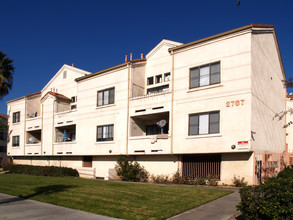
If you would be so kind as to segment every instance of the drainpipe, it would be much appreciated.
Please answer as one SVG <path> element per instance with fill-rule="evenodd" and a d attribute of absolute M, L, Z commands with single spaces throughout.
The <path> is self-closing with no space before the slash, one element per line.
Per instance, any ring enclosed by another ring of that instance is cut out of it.
<path fill-rule="evenodd" d="M 131 65 L 130 63 L 126 66 L 128 66 L 128 76 L 127 83 L 128 87 L 127 92 L 127 116 L 126 121 L 127 119 L 126 124 L 126 155 L 128 155 L 128 140 L 129 136 L 128 138 L 129 134 L 129 97 L 130 93 L 129 91 L 130 87 L 129 83 L 130 85 L 130 71 Z"/>
<path fill-rule="evenodd" d="M 25 105 L 24 120 L 24 139 L 23 137 L 24 143 L 23 141 L 24 145 L 23 144 L 24 147 L 24 157 L 25 155 L 26 138 L 26 134 L 27 136 L 26 131 L 26 119 L 27 105 L 27 101 L 25 97 L 24 101 L 25 99 Z"/>
<path fill-rule="evenodd" d="M 171 138 L 170 149 L 172 155 L 173 153 L 173 143 L 174 127 L 173 119 L 174 99 L 174 51 L 171 52 L 172 58 L 172 62 L 171 79 L 171 115 L 170 119 L 171 119 L 170 123 L 171 129 Z"/>
<path fill-rule="evenodd" d="M 56 98 L 53 102 L 53 111 L 52 116 L 53 114 L 52 123 L 52 157 L 54 154 L 54 116 L 55 106 Z"/>
<path fill-rule="evenodd" d="M 41 104 L 41 109 L 42 107 L 41 114 L 41 155 L 43 155 L 43 132 L 44 134 L 43 129 L 43 104 Z"/>

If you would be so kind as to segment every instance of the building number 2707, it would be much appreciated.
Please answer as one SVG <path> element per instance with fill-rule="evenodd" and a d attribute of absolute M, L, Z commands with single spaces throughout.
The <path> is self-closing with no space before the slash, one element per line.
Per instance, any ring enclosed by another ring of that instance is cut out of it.
<path fill-rule="evenodd" d="M 245 100 L 243 98 L 242 100 L 228 101 L 226 103 L 226 107 L 231 107 L 243 105 Z"/>

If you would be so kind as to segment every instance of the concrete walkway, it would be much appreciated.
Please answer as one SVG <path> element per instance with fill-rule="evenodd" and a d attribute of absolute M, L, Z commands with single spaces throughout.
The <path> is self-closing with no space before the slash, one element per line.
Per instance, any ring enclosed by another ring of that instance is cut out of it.
<path fill-rule="evenodd" d="M 240 196 L 238 190 L 235 190 L 234 193 L 230 194 L 227 196 L 218 199 L 211 202 L 198 207 L 180 214 L 176 216 L 169 218 L 169 220 L 226 220 L 231 219 L 234 215 L 238 213 L 236 209 L 236 205 L 241 201 Z"/>
<path fill-rule="evenodd" d="M 72 209 L 26 199 L 21 198 L 0 193 L 0 220 L 58 220 L 60 219 L 65 220 L 82 220 L 114 220 L 115 218 L 108 217 L 77 210 Z M 202 220 L 200 219 L 209 220 L 226 220 L 230 219 L 237 213 L 236 209 L 236 205 L 240 202 L 240 196 L 237 189 L 233 193 L 196 208 L 185 212 L 173 217 L 169 218 L 171 220 Z"/>
<path fill-rule="evenodd" d="M 112 220 L 116 219 L 114 218 L 94 214 L 82 211 L 62 207 L 49 204 L 21 198 L 0 193 L 0 219 L 3 220 L 62 220 Z"/>

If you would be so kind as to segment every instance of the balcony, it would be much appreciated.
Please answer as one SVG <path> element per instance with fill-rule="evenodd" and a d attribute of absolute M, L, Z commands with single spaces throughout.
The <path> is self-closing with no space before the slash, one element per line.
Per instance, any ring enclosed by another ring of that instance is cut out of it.
<path fill-rule="evenodd" d="M 42 122 L 42 118 L 40 117 L 32 117 L 34 118 L 30 118 L 26 119 L 26 131 L 30 131 L 37 130 L 41 129 Z"/>
<path fill-rule="evenodd" d="M 143 114 L 148 114 L 161 111 L 170 111 L 171 101 L 171 92 L 168 90 L 165 91 L 161 91 L 157 93 L 150 93 L 142 96 L 132 97 L 130 100 L 130 114 L 131 116 Z"/>
<path fill-rule="evenodd" d="M 69 141 L 67 142 L 55 142 L 53 143 L 54 147 L 54 155 L 70 155 L 75 154 L 76 150 L 76 141 Z"/>
<path fill-rule="evenodd" d="M 55 127 L 55 136 L 56 138 L 54 144 L 54 154 L 57 155 L 69 155 L 74 153 L 74 149 L 76 145 L 76 126 L 75 124 L 73 125 L 69 125 L 57 127 Z"/>
<path fill-rule="evenodd" d="M 165 154 L 170 152 L 170 147 L 169 126 L 169 112 L 161 112 L 161 113 L 141 115 L 139 116 L 132 116 L 130 119 L 131 124 L 130 127 L 129 149 L 128 153 L 133 154 Z"/>
<path fill-rule="evenodd" d="M 40 143 L 29 144 L 25 144 L 25 155 L 30 156 L 37 156 L 41 155 L 41 143 L 39 142 Z"/>

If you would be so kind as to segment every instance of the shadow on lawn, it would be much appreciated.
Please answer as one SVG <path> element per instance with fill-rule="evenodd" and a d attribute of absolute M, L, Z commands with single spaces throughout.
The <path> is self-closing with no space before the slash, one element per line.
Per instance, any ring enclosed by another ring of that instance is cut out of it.
<path fill-rule="evenodd" d="M 18 197 L 10 198 L 2 200 L 0 200 L 0 204 L 3 204 L 13 202 L 21 201 L 32 198 L 33 197 L 40 195 L 46 195 L 54 193 L 62 192 L 67 190 L 67 189 L 75 187 L 76 186 L 70 185 L 47 185 L 49 186 L 44 186 L 35 188 L 35 193 L 30 194 L 25 196 L 19 195 Z"/>

